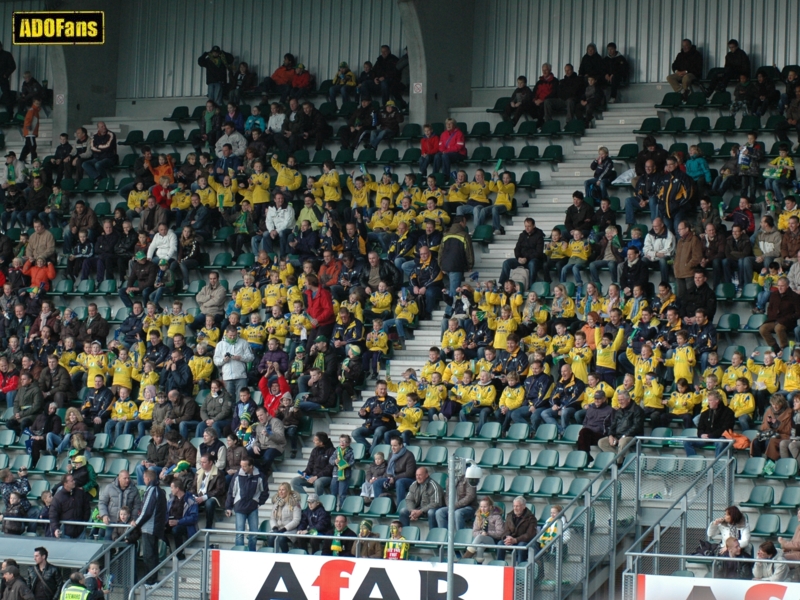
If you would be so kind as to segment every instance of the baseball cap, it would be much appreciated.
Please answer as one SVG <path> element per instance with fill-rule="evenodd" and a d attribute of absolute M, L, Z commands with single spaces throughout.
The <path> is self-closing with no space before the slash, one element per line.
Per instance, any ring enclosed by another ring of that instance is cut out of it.
<path fill-rule="evenodd" d="M 297 346 L 295 350 L 296 353 L 304 353 L 306 350 L 304 346 L 300 345 L 301 346 Z"/>
<path fill-rule="evenodd" d="M 326 336 L 320 335 L 315 339 L 315 343 L 326 343 L 328 342 L 328 338 Z"/>
<path fill-rule="evenodd" d="M 309 493 L 307 496 L 307 501 L 308 503 L 313 502 L 319 502 L 319 496 L 315 493 Z"/>
<path fill-rule="evenodd" d="M 602 390 L 598 390 L 594 392 L 594 398 L 596 399 L 601 398 L 605 399 L 606 398 L 606 394 Z"/>
<path fill-rule="evenodd" d="M 387 106 L 396 107 L 396 103 L 392 100 L 390 100 L 386 102 L 385 106 Z"/>
<path fill-rule="evenodd" d="M 142 251 L 140 251 L 135 254 L 135 260 L 142 260 L 146 259 L 146 254 Z"/>
<path fill-rule="evenodd" d="M 16 153 L 13 151 L 9 151 L 5 156 L 5 157 L 9 157 L 11 156 L 16 157 Z"/>
<path fill-rule="evenodd" d="M 212 47 L 211 52 L 221 52 L 221 48 L 217 45 L 216 45 Z"/>
<path fill-rule="evenodd" d="M 159 261 L 159 265 L 161 266 L 165 266 L 169 264 L 169 263 L 168 259 L 162 259 Z"/>
<path fill-rule="evenodd" d="M 17 566 L 11 565 L 10 565 L 5 568 L 1 570 L 0 569 L 0 574 L 11 574 L 17 577 L 21 574 Z"/>
<path fill-rule="evenodd" d="M 339 68 L 342 68 L 349 69 L 349 66 L 347 62 L 342 62 L 339 64 Z"/>

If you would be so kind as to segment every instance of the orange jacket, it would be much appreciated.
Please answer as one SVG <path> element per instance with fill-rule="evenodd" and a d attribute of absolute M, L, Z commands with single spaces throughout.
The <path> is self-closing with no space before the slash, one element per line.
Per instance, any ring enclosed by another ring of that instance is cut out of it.
<path fill-rule="evenodd" d="M 156 184 L 159 184 L 160 177 L 164 176 L 169 178 L 170 184 L 174 183 L 174 160 L 171 155 L 167 155 L 167 165 L 159 165 L 157 162 L 155 166 L 150 166 L 149 169 L 153 176 Z"/>
<path fill-rule="evenodd" d="M 44 290 L 50 290 L 50 283 L 56 276 L 55 267 L 51 261 L 44 267 L 39 267 L 32 261 L 27 261 L 23 267 L 23 274 L 31 277 L 31 287 L 38 287 Z"/>
<path fill-rule="evenodd" d="M 276 85 L 284 85 L 288 84 L 291 85 L 295 76 L 295 70 L 293 66 L 289 68 L 282 65 L 278 68 L 272 73 L 271 78 Z"/>
<path fill-rule="evenodd" d="M 39 115 L 40 113 L 40 107 L 33 106 L 27 111 L 23 125 L 23 135 L 27 137 L 27 136 L 31 135 L 38 138 L 40 119 Z"/>
<path fill-rule="evenodd" d="M 320 283 L 322 287 L 329 288 L 333 285 L 337 284 L 342 270 L 342 261 L 333 258 L 329 264 L 323 263 L 320 267 L 318 273 Z"/>

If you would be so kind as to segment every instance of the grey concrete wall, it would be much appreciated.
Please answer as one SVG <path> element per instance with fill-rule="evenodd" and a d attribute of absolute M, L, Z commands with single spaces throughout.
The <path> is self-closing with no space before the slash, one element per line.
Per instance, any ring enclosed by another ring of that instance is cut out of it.
<path fill-rule="evenodd" d="M 105 44 L 101 46 L 63 46 L 65 77 L 66 129 L 70 132 L 97 116 L 114 115 L 116 108 L 118 57 L 120 51 L 119 42 L 121 22 L 121 3 L 98 0 L 68 0 L 60 10 L 103 10 L 105 14 Z M 60 94 L 58 90 L 54 85 L 54 94 Z M 57 83 L 61 78 L 53 76 Z M 65 129 L 59 121 L 59 129 Z"/>
<path fill-rule="evenodd" d="M 445 120 L 449 107 L 468 106 L 471 102 L 471 80 L 473 53 L 473 27 L 475 11 L 475 0 L 398 0 L 400 12 L 409 49 L 410 83 L 410 121 L 418 123 Z M 414 93 L 414 83 L 422 84 L 421 93 Z"/>

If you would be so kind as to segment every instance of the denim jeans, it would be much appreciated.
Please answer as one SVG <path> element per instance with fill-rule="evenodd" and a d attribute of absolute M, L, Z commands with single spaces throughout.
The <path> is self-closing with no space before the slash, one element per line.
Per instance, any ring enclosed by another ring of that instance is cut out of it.
<path fill-rule="evenodd" d="M 143 475 L 146 470 L 150 470 L 156 472 L 154 473 L 159 474 L 163 469 L 162 467 L 152 466 L 146 469 L 141 463 L 135 468 L 135 473 L 137 480 L 138 485 L 145 485 L 143 478 Z"/>
<path fill-rule="evenodd" d="M 200 421 L 184 421 L 179 424 L 178 430 L 180 434 L 184 439 L 188 440 L 192 438 L 191 432 L 195 432 L 200 424 L 204 425 L 203 430 L 205 429 L 205 424 Z M 202 433 L 198 436 L 198 437 L 202 436 Z"/>
<path fill-rule="evenodd" d="M 111 158 L 102 159 L 96 159 L 92 158 L 82 163 L 83 168 L 87 176 L 91 179 L 99 179 L 107 177 L 107 171 L 105 171 L 115 163 Z"/>
<path fill-rule="evenodd" d="M 339 85 L 332 85 L 329 89 L 328 100 L 335 105 L 336 103 L 336 96 L 341 94 L 342 101 L 347 102 L 354 98 L 356 90 L 355 86 Z"/>
<path fill-rule="evenodd" d="M 634 197 L 627 197 L 625 203 L 625 223 L 628 225 L 632 225 L 636 223 L 635 213 L 638 211 L 645 210 L 640 207 L 638 199 Z M 657 198 L 653 196 L 649 198 L 649 208 L 651 215 L 651 220 L 655 218 L 658 214 L 657 203 Z"/>
<path fill-rule="evenodd" d="M 590 263 L 589 268 L 591 280 L 595 283 L 600 283 L 600 278 L 599 273 L 601 268 L 606 267 L 608 268 L 613 284 L 618 282 L 617 262 L 612 260 L 604 261 L 606 260 L 598 260 Z"/>
<path fill-rule="evenodd" d="M 466 215 L 473 214 L 473 230 L 483 223 L 485 219 L 484 212 L 491 209 L 491 205 L 487 204 L 482 206 L 475 206 L 467 204 L 463 204 L 457 207 L 456 214 L 459 215 Z"/>
<path fill-rule="evenodd" d="M 419 169 L 420 173 L 423 177 L 427 176 L 428 167 L 434 165 L 437 157 L 438 153 L 437 154 L 421 156 L 419 160 Z"/>
<path fill-rule="evenodd" d="M 118 421 L 110 419 L 105 423 L 104 431 L 109 437 L 109 444 L 113 444 L 117 437 L 123 434 L 129 421 Z"/>
<path fill-rule="evenodd" d="M 492 223 L 494 231 L 498 231 L 501 229 L 501 225 L 500 216 L 504 214 L 508 214 L 508 209 L 503 206 L 499 206 L 495 204 L 491 209 L 492 215 Z"/>
<path fill-rule="evenodd" d="M 389 80 L 385 79 L 377 84 L 372 80 L 364 81 L 359 87 L 359 97 L 370 96 L 374 97 L 380 94 L 382 106 L 389 100 L 390 90 L 390 84 Z"/>
<path fill-rule="evenodd" d="M 243 513 L 235 512 L 235 527 L 237 531 L 245 531 L 245 524 L 251 532 L 258 532 L 258 508 L 248 513 Z M 254 552 L 256 551 L 256 535 L 248 535 L 248 547 L 249 551 Z M 235 545 L 240 546 L 244 545 L 244 534 L 237 534 L 235 538 Z"/>
<path fill-rule="evenodd" d="M 498 281 L 500 285 L 504 284 L 510 277 L 511 270 L 522 267 L 527 268 L 529 273 L 529 283 L 532 284 L 535 282 L 537 275 L 542 266 L 541 260 L 537 259 L 528 259 L 524 265 L 519 262 L 517 258 L 509 258 L 504 261 L 502 267 L 500 277 Z"/>
<path fill-rule="evenodd" d="M 383 129 L 373 131 L 370 138 L 370 145 L 373 149 L 377 150 L 378 146 L 382 140 L 386 140 L 387 142 L 394 138 L 394 132 L 387 130 Z"/>
<path fill-rule="evenodd" d="M 710 439 L 706 441 L 687 441 L 683 443 L 683 446 L 687 457 L 697 456 L 697 449 L 702 449 L 707 444 L 713 442 Z M 714 443 L 715 449 L 715 456 L 718 456 L 725 448 L 729 444 L 723 443 Z"/>
<path fill-rule="evenodd" d="M 251 243 L 253 254 L 257 256 L 259 251 L 263 250 L 269 253 L 275 253 L 275 245 L 277 244 L 279 252 L 279 256 L 287 256 L 290 252 L 290 248 L 288 244 L 289 238 L 293 231 L 290 230 L 280 231 L 277 239 L 273 240 L 269 232 L 265 232 L 260 236 L 254 236 Z"/>
<path fill-rule="evenodd" d="M 722 260 L 725 283 L 731 283 L 734 275 L 737 275 L 739 280 L 739 285 L 742 287 L 750 281 L 746 279 L 746 259 L 730 259 L 726 258 Z"/>
<path fill-rule="evenodd" d="M 405 328 L 410 324 L 404 319 L 389 319 L 384 321 L 382 331 L 388 333 L 393 325 L 396 329 L 398 335 L 400 339 L 405 339 Z"/>
<path fill-rule="evenodd" d="M 207 84 L 207 98 L 212 101 L 218 106 L 222 106 L 223 94 L 223 83 L 219 82 L 217 83 L 211 83 Z"/>
<path fill-rule="evenodd" d="M 561 269 L 560 278 L 560 282 L 566 282 L 570 271 L 573 275 L 576 285 L 582 285 L 582 280 L 580 270 L 581 268 L 586 266 L 586 261 L 581 259 L 572 259 Z"/>
<path fill-rule="evenodd" d="M 58 455 L 67 451 L 70 447 L 70 441 L 71 435 L 66 433 L 63 437 L 51 432 L 46 435 L 46 447 L 48 452 L 56 451 Z"/>
<path fill-rule="evenodd" d="M 608 198 L 607 191 L 608 179 L 603 179 L 591 178 L 586 180 L 585 181 L 585 199 L 592 204 L 599 204 L 599 202 L 595 202 L 592 195 L 592 187 L 595 186 L 599 187 L 601 191 L 601 198 Z"/>
<path fill-rule="evenodd" d="M 448 175 L 451 173 L 451 167 L 465 158 L 465 156 L 456 152 L 452 152 L 440 153 L 442 152 L 435 154 L 434 161 L 434 171 Z"/>
<path fill-rule="evenodd" d="M 395 486 L 397 497 L 397 504 L 406 497 L 409 488 L 414 483 L 414 479 L 410 478 L 403 478 L 395 480 Z M 372 485 L 374 497 L 376 498 L 387 491 L 384 488 L 384 483 L 388 481 L 387 477 L 377 479 Z"/>
<path fill-rule="evenodd" d="M 313 488 L 315 493 L 320 496 L 325 493 L 325 489 L 330 487 L 332 479 L 331 477 L 318 477 L 313 484 L 308 482 L 304 477 L 294 477 L 291 481 L 291 486 L 294 491 L 304 494 L 308 493 L 308 488 Z"/>
<path fill-rule="evenodd" d="M 344 501 L 348 493 L 348 489 L 350 485 L 352 469 L 347 469 L 347 474 L 345 480 L 339 480 L 338 477 L 332 477 L 330 483 L 330 488 L 331 494 L 335 496 L 340 507 Z"/>
<path fill-rule="evenodd" d="M 353 440 L 364 445 L 365 447 L 369 446 L 369 455 L 372 455 L 378 445 L 382 444 L 384 436 L 388 428 L 384 426 L 380 426 L 371 431 L 365 427 L 360 427 L 354 430 L 352 434 Z M 371 444 L 367 441 L 366 437 L 371 435 L 374 438 Z"/>
<path fill-rule="evenodd" d="M 571 422 L 572 418 L 577 411 L 577 408 L 573 407 L 562 407 L 560 411 L 560 420 L 558 414 L 551 408 L 544 410 L 541 415 L 543 421 L 548 424 L 553 424 L 557 425 L 559 434 L 562 434 L 566 428 Z"/>
<path fill-rule="evenodd" d="M 769 178 L 765 178 L 764 182 L 766 190 L 774 192 L 776 200 L 782 203 L 784 199 L 784 195 L 782 187 L 780 184 L 783 181 L 781 180 Z"/>
<path fill-rule="evenodd" d="M 458 287 L 460 287 L 463 281 L 464 277 L 464 273 L 460 272 L 447 272 L 449 285 L 447 290 L 451 300 L 456 295 Z"/>
<path fill-rule="evenodd" d="M 485 407 L 477 406 L 472 408 L 469 412 L 462 410 L 459 413 L 459 422 L 465 422 L 469 420 L 469 417 L 478 415 L 478 419 L 477 432 L 479 432 L 492 413 L 491 407 Z"/>
<path fill-rule="evenodd" d="M 473 524 L 475 516 L 475 509 L 468 506 L 454 510 L 454 514 L 456 522 L 456 530 L 467 528 Z M 445 506 L 435 510 L 434 523 L 429 519 L 429 527 L 433 528 L 437 527 L 442 528 L 448 528 L 449 520 L 448 508 Z"/>
<path fill-rule="evenodd" d="M 645 258 L 643 261 L 645 265 L 649 268 L 654 265 L 658 266 L 660 273 L 661 279 L 660 281 L 670 281 L 670 266 L 668 262 L 667 258 L 658 258 L 654 260 L 650 260 Z"/>

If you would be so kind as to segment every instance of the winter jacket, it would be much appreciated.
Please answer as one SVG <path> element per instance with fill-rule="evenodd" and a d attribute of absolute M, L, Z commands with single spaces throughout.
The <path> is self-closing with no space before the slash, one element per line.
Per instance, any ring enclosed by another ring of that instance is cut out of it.
<path fill-rule="evenodd" d="M 472 507 L 475 511 L 478 508 L 477 487 L 469 483 L 465 476 L 461 476 L 457 481 L 456 488 L 456 509 L 467 507 Z M 445 493 L 443 506 L 447 505 L 447 497 Z"/>
<path fill-rule="evenodd" d="M 226 486 L 224 472 L 219 469 L 217 465 L 212 465 L 211 469 L 207 474 L 202 468 L 197 470 L 195 489 L 198 496 L 205 480 L 206 484 L 204 494 L 210 498 L 215 498 L 220 506 L 224 505 L 226 494 Z"/>
<path fill-rule="evenodd" d="M 743 233 L 737 241 L 732 235 L 727 238 L 725 255 L 728 260 L 738 260 L 747 257 L 752 256 L 752 246 L 748 237 Z"/>
<path fill-rule="evenodd" d="M 702 241 L 690 229 L 685 238 L 678 239 L 675 253 L 674 264 L 674 272 L 676 278 L 688 278 L 693 276 L 694 269 L 698 267 L 703 257 Z"/>
<path fill-rule="evenodd" d="M 712 439 L 720 439 L 725 431 L 732 430 L 736 421 L 734 411 L 721 403 L 716 410 L 710 409 L 702 412 L 698 423 L 697 436 L 700 437 L 705 434 Z"/>
<path fill-rule="evenodd" d="M 675 237 L 668 229 L 664 228 L 661 234 L 657 234 L 655 230 L 651 230 L 645 238 L 644 245 L 643 255 L 647 260 L 654 261 L 658 260 L 657 253 L 663 253 L 668 259 L 674 255 L 676 242 Z"/>
<path fill-rule="evenodd" d="M 658 184 L 656 194 L 659 206 L 664 208 L 664 211 L 667 217 L 671 217 L 687 206 L 692 201 L 693 193 L 693 183 L 686 174 L 676 168 L 672 173 L 664 173 Z"/>
<path fill-rule="evenodd" d="M 335 449 L 330 442 L 325 446 L 321 447 L 315 446 L 311 451 L 307 465 L 304 471 L 305 475 L 309 477 L 332 477 L 332 468 L 330 461 L 331 456 L 335 454 Z"/>
<path fill-rule="evenodd" d="M 501 511 L 497 506 L 493 506 L 490 511 L 488 516 L 485 517 L 476 511 L 472 532 L 473 538 L 482 535 L 487 535 L 497 541 L 499 541 L 504 537 L 505 527 Z"/>
<path fill-rule="evenodd" d="M 603 58 L 604 74 L 607 75 L 612 75 L 623 80 L 627 79 L 629 69 L 627 60 L 621 54 L 617 53 L 614 57 L 606 56 Z"/>
<path fill-rule="evenodd" d="M 411 479 L 415 478 L 415 474 L 417 467 L 416 461 L 412 453 L 404 448 L 400 451 L 405 450 L 394 462 L 394 474 L 392 475 L 389 470 L 389 465 L 392 455 L 386 457 L 387 468 L 386 477 L 394 477 L 395 481 L 399 479 L 407 478 Z"/>
<path fill-rule="evenodd" d="M 240 468 L 238 473 L 232 478 L 226 500 L 226 510 L 231 510 L 237 513 L 245 514 L 249 514 L 265 503 L 268 498 L 269 493 L 266 479 L 258 468 L 254 467 L 251 473 L 248 475 Z"/>
<path fill-rule="evenodd" d="M 657 146 L 655 138 L 649 136 L 645 138 L 643 143 L 644 149 L 637 154 L 635 165 L 635 171 L 637 176 L 641 177 L 646 175 L 645 169 L 645 165 L 648 160 L 652 160 L 655 166 L 655 170 L 654 174 L 660 177 L 663 173 L 664 168 L 668 154 L 666 150 Z M 648 148 L 654 146 L 657 148 L 653 151 L 649 151 Z"/>
<path fill-rule="evenodd" d="M 464 226 L 459 223 L 454 223 L 445 234 L 440 247 L 439 256 L 439 265 L 442 271 L 449 273 L 463 273 L 472 270 L 474 263 L 474 253 L 471 239 L 468 232 Z"/>
<path fill-rule="evenodd" d="M 373 396 L 364 403 L 361 410 L 364 414 L 360 416 L 365 419 L 364 426 L 367 429 L 372 431 L 379 427 L 386 427 L 389 429 L 396 429 L 396 423 L 393 417 L 398 411 L 398 407 L 394 398 L 390 396 L 383 398 Z M 380 408 L 380 414 L 375 413 L 375 408 Z"/>
<path fill-rule="evenodd" d="M 165 491 L 160 488 L 157 479 L 147 486 L 143 494 L 141 514 L 134 522 L 143 534 L 148 534 L 152 535 L 158 539 L 163 539 L 167 520 L 167 501 Z"/>
<path fill-rule="evenodd" d="M 714 290 L 706 283 L 702 286 L 688 290 L 681 300 L 680 306 L 681 312 L 680 316 L 683 318 L 688 317 L 694 317 L 696 309 L 701 307 L 706 310 L 709 321 L 713 321 L 717 306 Z"/>
<path fill-rule="evenodd" d="M 736 524 L 730 524 L 726 522 L 716 524 L 713 520 L 707 527 L 707 538 L 719 538 L 721 541 L 721 548 L 725 548 L 726 540 L 731 537 L 738 540 L 742 549 L 747 548 L 750 544 L 751 530 L 746 516 L 743 516 L 743 521 Z"/>
<path fill-rule="evenodd" d="M 585 54 L 582 58 L 579 67 L 578 74 L 582 77 L 592 76 L 599 81 L 603 79 L 604 70 L 603 58 L 599 53 L 595 52 L 593 55 Z"/>
<path fill-rule="evenodd" d="M 269 449 L 274 449 L 283 454 L 286 445 L 286 441 L 283 424 L 279 419 L 272 417 L 267 424 L 257 423 L 254 428 L 253 439 L 255 444 L 262 452 Z"/>
<path fill-rule="evenodd" d="M 166 441 L 162 440 L 160 444 L 156 445 L 152 437 L 147 447 L 145 460 L 160 467 L 166 467 L 169 456 L 169 446 Z"/>
<path fill-rule="evenodd" d="M 44 411 L 44 398 L 37 382 L 32 382 L 27 386 L 19 387 L 15 395 L 13 404 L 15 413 L 19 413 L 22 419 L 29 418 L 33 418 Z"/>
<path fill-rule="evenodd" d="M 756 236 L 756 243 L 752 250 L 755 257 L 762 256 L 764 260 L 763 264 L 766 266 L 771 262 L 780 258 L 781 254 L 780 250 L 782 241 L 782 234 L 775 228 L 769 232 L 761 229 Z"/>
<path fill-rule="evenodd" d="M 192 494 L 187 492 L 180 500 L 174 496 L 170 496 L 167 506 L 167 515 L 177 514 L 179 511 L 174 508 L 174 503 L 179 503 L 183 506 L 180 512 L 181 516 L 178 520 L 177 526 L 185 528 L 188 536 L 191 537 L 197 532 L 197 525 L 199 518 L 199 509 L 195 498 Z"/>
<path fill-rule="evenodd" d="M 127 287 L 138 287 L 142 290 L 153 286 L 156 280 L 157 273 L 159 269 L 153 262 L 147 261 L 142 264 L 138 261 L 134 261 L 127 281 Z"/>
<path fill-rule="evenodd" d="M 16 577 L 9 583 L 4 582 L 3 600 L 35 600 L 35 597 L 33 593 L 26 584 L 24 579 L 21 577 Z"/>
<path fill-rule="evenodd" d="M 757 580 L 780 582 L 791 581 L 791 577 L 788 565 L 778 562 L 786 560 L 782 549 L 776 549 L 776 555 L 768 560 L 756 562 L 753 568 L 753 578 Z"/>
<path fill-rule="evenodd" d="M 123 490 L 120 486 L 118 478 L 101 489 L 98 507 L 100 517 L 108 516 L 113 524 L 118 522 L 119 509 L 124 506 L 131 508 L 131 518 L 135 520 L 141 510 L 141 498 L 138 489 L 133 481 L 129 482 L 128 487 Z"/>
<path fill-rule="evenodd" d="M 768 302 L 767 315 L 767 323 L 773 323 L 777 322 L 788 328 L 793 328 L 800 314 L 800 296 L 790 289 L 788 289 L 785 294 L 781 294 L 778 290 L 771 292 Z"/>
<path fill-rule="evenodd" d="M 751 69 L 749 57 L 742 49 L 737 47 L 733 52 L 728 52 L 725 57 L 724 69 L 733 73 L 734 77 L 738 79 L 739 76 L 743 74 L 749 78 L 751 73 Z"/>
<path fill-rule="evenodd" d="M 578 100 L 582 95 L 585 85 L 585 80 L 573 71 L 572 75 L 568 77 L 565 77 L 559 81 L 557 93 L 558 98 L 564 101 L 571 100 Z"/>
<path fill-rule="evenodd" d="M 233 66 L 234 58 L 232 54 L 225 52 L 220 52 L 216 59 L 212 58 L 209 52 L 205 52 L 197 59 L 197 64 L 202 68 L 206 68 L 206 82 L 208 85 L 215 84 L 223 84 L 227 83 L 228 77 L 228 69 Z"/>
<path fill-rule="evenodd" d="M 244 379 L 247 377 L 246 368 L 246 363 L 251 362 L 254 358 L 249 343 L 241 337 L 237 338 L 233 344 L 228 342 L 224 336 L 217 344 L 215 350 L 213 359 L 220 372 L 221 378 L 225 381 L 240 379 Z M 242 360 L 231 360 L 225 363 L 225 357 L 226 353 L 232 356 L 240 356 Z"/>
<path fill-rule="evenodd" d="M 564 223 L 568 232 L 579 229 L 586 234 L 592 229 L 594 211 L 592 207 L 584 201 L 577 207 L 573 204 L 568 207 L 566 214 Z"/>
<path fill-rule="evenodd" d="M 679 52 L 672 64 L 672 71 L 685 71 L 693 75 L 698 79 L 702 79 L 703 65 L 703 59 L 702 55 L 693 44 L 688 52 L 683 51 Z"/>
<path fill-rule="evenodd" d="M 298 492 L 292 491 L 290 493 L 293 498 L 293 502 L 291 506 L 288 500 L 280 507 L 273 499 L 273 509 L 270 518 L 270 527 L 273 531 L 284 532 L 291 532 L 297 530 L 301 519 L 300 498 Z"/>
<path fill-rule="evenodd" d="M 601 407 L 597 407 L 593 402 L 587 406 L 586 413 L 583 423 L 583 427 L 590 430 L 599 435 L 607 435 L 615 412 L 610 403 L 604 403 Z"/>
<path fill-rule="evenodd" d="M 455 127 L 451 130 L 447 130 L 443 131 L 439 138 L 439 152 L 446 153 L 457 153 L 464 157 L 467 157 L 467 150 L 465 146 L 464 135 L 462 131 L 457 127 Z"/>
<path fill-rule="evenodd" d="M 297 530 L 301 531 L 316 530 L 321 535 L 331 535 L 333 530 L 331 522 L 331 516 L 320 503 L 313 509 L 308 507 L 302 511 L 300 521 Z"/>
<path fill-rule="evenodd" d="M 27 584 L 33 593 L 35 600 L 54 600 L 59 598 L 60 591 L 63 584 L 63 580 L 60 569 L 53 565 L 46 563 L 44 569 L 40 569 L 36 564 L 28 568 Z"/>
<path fill-rule="evenodd" d="M 78 486 L 70 493 L 62 486 L 54 496 L 49 510 L 51 531 L 61 530 L 63 534 L 72 538 L 78 537 L 84 530 L 84 526 L 76 525 L 62 525 L 61 521 L 80 521 L 85 522 L 89 520 L 91 512 L 91 496 Z"/>
<path fill-rule="evenodd" d="M 558 93 L 558 87 L 559 81 L 551 72 L 547 77 L 541 76 L 539 78 L 533 89 L 533 100 L 544 100 L 557 97 Z"/>
<path fill-rule="evenodd" d="M 508 514 L 506 518 L 504 530 L 501 539 L 509 536 L 517 539 L 518 544 L 526 543 L 532 540 L 537 534 L 537 521 L 535 517 L 529 509 L 525 508 L 523 514 L 517 517 L 513 511 Z"/>
<path fill-rule="evenodd" d="M 168 453 L 168 467 L 177 465 L 181 461 L 186 461 L 191 465 L 195 465 L 197 461 L 197 448 L 185 439 L 181 439 L 176 448 L 170 445 Z"/>
<path fill-rule="evenodd" d="M 641 406 L 632 401 L 626 409 L 619 408 L 615 410 L 608 433 L 616 438 L 641 436 L 644 432 L 644 421 L 645 415 Z"/>
<path fill-rule="evenodd" d="M 519 236 L 514 251 L 515 258 L 525 258 L 528 260 L 544 258 L 544 232 L 535 226 L 533 230 L 529 235 L 524 229 Z"/>
<path fill-rule="evenodd" d="M 211 419 L 215 421 L 224 421 L 230 419 L 233 411 L 233 403 L 230 394 L 224 389 L 215 397 L 210 394 L 206 396 L 205 400 L 200 408 L 200 415 L 202 422 Z"/>
<path fill-rule="evenodd" d="M 439 508 L 444 506 L 444 493 L 440 485 L 429 476 L 422 484 L 416 481 L 411 485 L 406 496 L 406 508 L 410 511 L 419 510 L 426 514 L 429 510 Z"/>

